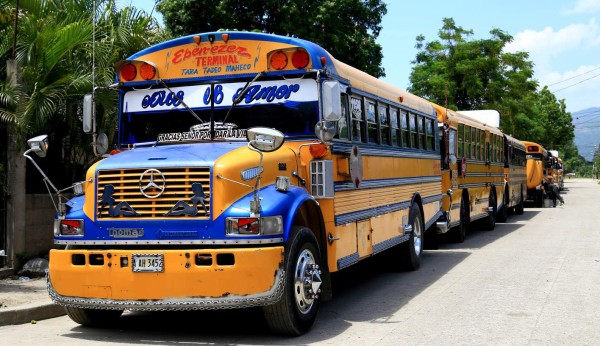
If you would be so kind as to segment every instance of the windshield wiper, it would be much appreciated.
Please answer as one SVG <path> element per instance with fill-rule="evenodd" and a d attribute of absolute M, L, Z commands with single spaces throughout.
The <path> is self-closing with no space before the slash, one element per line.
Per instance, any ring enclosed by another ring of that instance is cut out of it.
<path fill-rule="evenodd" d="M 231 106 L 222 122 L 225 123 L 230 115 L 235 106 L 241 102 L 244 97 L 244 95 L 247 91 L 248 89 L 257 79 L 265 74 L 265 71 L 261 71 L 250 81 L 247 82 L 238 95 L 233 101 Z"/>
<path fill-rule="evenodd" d="M 174 98 L 175 97 L 191 114 L 201 123 L 205 123 L 182 99 L 178 97 L 176 93 L 172 91 L 162 79 L 159 79 L 158 82 L 168 90 L 170 91 Z"/>

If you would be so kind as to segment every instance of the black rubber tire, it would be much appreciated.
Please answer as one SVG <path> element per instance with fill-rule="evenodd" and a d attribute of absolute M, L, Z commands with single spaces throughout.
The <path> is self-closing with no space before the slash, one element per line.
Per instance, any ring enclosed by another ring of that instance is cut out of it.
<path fill-rule="evenodd" d="M 524 211 L 524 197 L 521 188 L 520 200 L 518 204 L 516 205 L 514 210 L 516 215 L 522 215 Z"/>
<path fill-rule="evenodd" d="M 82 325 L 91 327 L 106 326 L 114 324 L 118 318 L 123 314 L 123 310 L 111 310 L 89 309 L 80 308 L 72 307 L 65 307 L 66 312 L 69 317 L 75 322 Z"/>
<path fill-rule="evenodd" d="M 305 227 L 299 227 L 295 226 L 292 230 L 285 249 L 285 279 L 284 290 L 282 298 L 275 304 L 263 307 L 264 316 L 268 325 L 273 332 L 280 334 L 300 336 L 310 330 L 316 319 L 320 301 L 320 297 L 315 298 L 308 304 L 303 301 L 297 302 L 301 290 L 296 285 L 296 277 L 305 275 L 306 272 L 300 273 L 299 266 L 303 265 L 310 261 L 314 261 L 314 264 L 320 265 L 321 261 L 320 252 L 316 238 L 312 231 Z M 306 309 L 302 312 L 301 304 Z"/>
<path fill-rule="evenodd" d="M 468 201 L 469 200 L 465 201 L 465 196 L 461 199 L 460 212 L 460 220 L 459 226 L 454 228 L 451 232 L 451 240 L 457 243 L 462 243 L 465 241 L 467 232 L 470 224 L 470 213 L 468 205 Z"/>
<path fill-rule="evenodd" d="M 492 190 L 490 194 L 489 201 L 489 207 L 493 208 L 493 212 L 489 213 L 485 220 L 485 229 L 488 230 L 494 230 L 496 222 L 497 210 L 496 195 L 494 191 Z"/>
<path fill-rule="evenodd" d="M 498 210 L 497 215 L 496 221 L 502 223 L 507 221 L 508 217 L 509 206 L 508 205 L 508 190 L 506 189 L 505 188 L 502 199 L 503 201 L 503 207 Z"/>
<path fill-rule="evenodd" d="M 400 245 L 402 257 L 402 269 L 409 271 L 415 271 L 419 269 L 421 264 L 424 246 L 424 225 L 423 220 L 419 206 L 414 203 L 411 207 L 409 214 L 409 222 L 413 230 L 408 241 Z"/>

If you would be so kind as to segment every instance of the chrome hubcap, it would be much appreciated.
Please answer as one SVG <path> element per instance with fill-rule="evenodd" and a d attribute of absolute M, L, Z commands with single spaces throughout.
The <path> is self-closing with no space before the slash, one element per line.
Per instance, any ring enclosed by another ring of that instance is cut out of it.
<path fill-rule="evenodd" d="M 321 291 L 320 288 L 322 281 L 320 276 L 321 272 L 312 252 L 305 248 L 298 256 L 295 268 L 294 281 L 294 295 L 297 307 L 301 313 L 305 313 L 309 312 L 314 302 L 318 298 Z"/>
<path fill-rule="evenodd" d="M 421 222 L 420 218 L 416 218 L 414 221 L 413 235 L 414 247 L 415 254 L 419 254 L 421 252 L 422 244 L 422 233 Z"/>

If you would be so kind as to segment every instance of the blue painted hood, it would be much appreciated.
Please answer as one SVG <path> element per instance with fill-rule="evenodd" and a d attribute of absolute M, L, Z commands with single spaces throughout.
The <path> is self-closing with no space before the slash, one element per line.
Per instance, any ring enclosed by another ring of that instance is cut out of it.
<path fill-rule="evenodd" d="M 212 166 L 216 159 L 233 150 L 248 145 L 244 140 L 239 142 L 216 142 L 187 144 L 167 145 L 152 147 L 137 148 L 125 151 L 105 159 L 98 164 L 97 170 L 137 168 L 183 167 L 208 166 Z"/>

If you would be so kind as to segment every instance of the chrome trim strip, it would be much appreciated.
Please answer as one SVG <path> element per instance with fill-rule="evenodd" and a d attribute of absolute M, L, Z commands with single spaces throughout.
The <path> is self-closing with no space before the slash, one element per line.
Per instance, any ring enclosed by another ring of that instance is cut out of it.
<path fill-rule="evenodd" d="M 335 182 L 334 189 L 335 187 L 335 192 L 354 190 L 358 190 L 374 188 L 378 188 L 393 187 L 397 186 L 417 184 L 432 183 L 437 183 L 442 181 L 441 176 L 423 176 L 421 177 L 399 178 L 388 179 L 366 180 L 361 181 L 360 187 L 357 189 L 352 181 Z"/>
<path fill-rule="evenodd" d="M 56 304 L 69 307 L 92 309 L 125 310 L 140 311 L 172 311 L 195 310 L 208 310 L 241 308 L 270 305 L 280 300 L 284 291 L 285 271 L 278 269 L 276 272 L 274 285 L 268 291 L 257 294 L 242 296 L 237 296 L 231 295 L 215 298 L 199 298 L 195 297 L 177 298 L 172 298 L 157 300 L 122 300 L 91 298 L 86 298 L 63 296 L 57 293 L 52 286 L 49 273 L 47 275 L 47 287 L 50 297 Z"/>
<path fill-rule="evenodd" d="M 237 238 L 234 240 L 134 240 L 88 240 L 84 241 L 80 240 L 61 240 L 55 239 L 54 244 L 61 245 L 241 245 L 264 244 L 274 244 L 283 243 L 283 238 L 281 237 L 276 238 L 247 240 Z"/>

